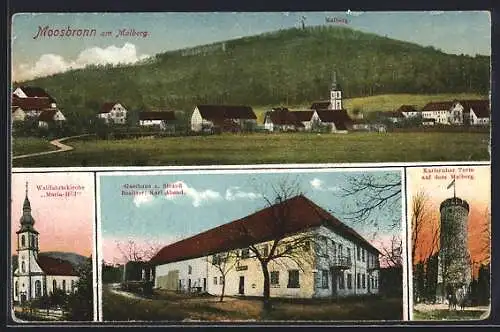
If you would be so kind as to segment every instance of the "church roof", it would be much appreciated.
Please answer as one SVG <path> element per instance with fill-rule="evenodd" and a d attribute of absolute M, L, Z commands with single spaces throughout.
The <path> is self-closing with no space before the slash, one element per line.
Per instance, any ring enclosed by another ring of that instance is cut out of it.
<path fill-rule="evenodd" d="M 328 109 L 330 106 L 330 101 L 315 101 L 317 102 L 313 102 L 310 108 L 310 109 L 315 110 L 324 109 Z"/>
<path fill-rule="evenodd" d="M 22 90 L 27 97 L 36 98 L 48 98 L 51 103 L 55 103 L 56 102 L 54 98 L 50 95 L 43 89 L 39 87 L 31 86 L 20 86 L 19 88 Z"/>
<path fill-rule="evenodd" d="M 28 188 L 26 183 L 26 193 L 23 205 L 23 213 L 20 219 L 21 228 L 16 232 L 18 234 L 22 232 L 29 231 L 30 231 L 37 234 L 39 233 L 33 227 L 35 222 L 34 218 L 32 216 L 31 211 L 31 207 L 30 202 L 28 196 Z"/>
<path fill-rule="evenodd" d="M 47 275 L 64 276 L 80 276 L 76 271 L 71 263 L 63 259 L 55 258 L 43 255 L 39 255 L 37 261 L 40 267 Z"/>
<path fill-rule="evenodd" d="M 164 247 L 150 260 L 150 264 L 157 265 L 205 256 L 234 249 L 244 248 L 252 244 L 268 241 L 274 239 L 273 227 L 276 223 L 275 214 L 277 213 L 276 209 L 283 209 L 287 211 L 282 231 L 285 236 L 305 231 L 311 228 L 324 225 L 339 234 L 366 248 L 372 252 L 379 253 L 377 249 L 354 230 L 304 196 L 299 195 L 258 211 L 240 219 L 219 226 Z"/>

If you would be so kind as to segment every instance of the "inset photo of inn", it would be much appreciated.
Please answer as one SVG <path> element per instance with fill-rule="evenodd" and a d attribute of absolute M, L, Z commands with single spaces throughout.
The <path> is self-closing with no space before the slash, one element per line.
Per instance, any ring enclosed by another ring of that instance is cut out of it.
<path fill-rule="evenodd" d="M 412 238 L 410 248 L 413 259 L 412 279 L 413 287 L 413 320 L 466 320 L 486 319 L 489 315 L 490 309 L 491 220 L 490 166 L 465 166 L 421 167 L 408 169 L 408 217 L 411 222 Z"/>
<path fill-rule="evenodd" d="M 17 322 L 94 321 L 94 315 L 94 278 L 92 256 L 94 248 L 94 225 L 95 221 L 94 202 L 94 179 L 92 173 L 12 173 L 11 236 L 11 288 L 12 318 Z"/>
<path fill-rule="evenodd" d="M 215 172 L 203 174 L 188 172 L 136 172 L 98 175 L 99 210 L 101 250 L 103 256 L 101 313 L 104 321 L 182 321 L 187 320 L 210 321 L 289 321 L 402 320 L 405 300 L 403 296 L 403 261 L 401 185 L 401 170 L 330 170 L 296 171 L 257 170 L 234 173 Z"/>

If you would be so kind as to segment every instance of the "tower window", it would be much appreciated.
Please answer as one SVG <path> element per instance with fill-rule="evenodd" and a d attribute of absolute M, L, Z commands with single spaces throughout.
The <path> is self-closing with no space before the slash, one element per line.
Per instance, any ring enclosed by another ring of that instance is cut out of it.
<path fill-rule="evenodd" d="M 21 264 L 21 269 L 22 273 L 24 273 L 26 269 L 25 268 L 25 264 L 24 260 Z"/>
<path fill-rule="evenodd" d="M 16 298 L 18 296 L 19 286 L 18 282 L 16 280 L 15 285 L 15 294 Z"/>
<path fill-rule="evenodd" d="M 25 244 L 25 237 L 23 234 L 21 237 L 21 246 L 23 246 L 24 248 Z"/>

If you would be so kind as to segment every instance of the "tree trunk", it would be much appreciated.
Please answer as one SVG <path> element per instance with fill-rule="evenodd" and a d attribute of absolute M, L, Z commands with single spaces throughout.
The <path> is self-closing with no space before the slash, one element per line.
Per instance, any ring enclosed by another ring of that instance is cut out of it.
<path fill-rule="evenodd" d="M 271 310 L 273 308 L 272 307 L 270 299 L 270 277 L 269 275 L 267 263 L 265 263 L 261 262 L 261 264 L 263 272 L 264 279 L 263 296 L 263 307 L 266 312 Z"/>
<path fill-rule="evenodd" d="M 225 276 L 223 276 L 222 292 L 221 293 L 220 300 L 218 301 L 222 302 L 223 302 L 223 301 L 225 290 L 226 283 Z"/>

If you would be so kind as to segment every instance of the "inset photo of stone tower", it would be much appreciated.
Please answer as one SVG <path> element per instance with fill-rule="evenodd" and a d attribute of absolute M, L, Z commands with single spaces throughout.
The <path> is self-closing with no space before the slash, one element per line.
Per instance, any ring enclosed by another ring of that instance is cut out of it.
<path fill-rule="evenodd" d="M 467 166 L 420 167 L 407 169 L 408 184 L 407 191 L 408 217 L 411 239 L 408 250 L 412 259 L 411 284 L 413 307 L 413 320 L 471 319 L 483 319 L 488 317 L 490 301 L 491 225 L 490 166 Z"/>

